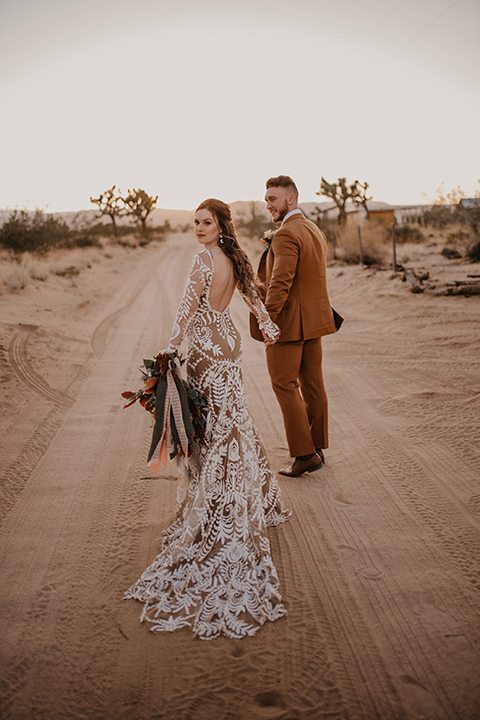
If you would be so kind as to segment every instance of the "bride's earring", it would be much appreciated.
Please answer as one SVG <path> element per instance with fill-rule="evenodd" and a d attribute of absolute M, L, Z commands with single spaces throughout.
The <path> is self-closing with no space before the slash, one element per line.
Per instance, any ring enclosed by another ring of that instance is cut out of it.
<path fill-rule="evenodd" d="M 222 245 L 224 244 L 224 240 L 223 235 L 221 232 L 219 236 L 219 241 Z"/>

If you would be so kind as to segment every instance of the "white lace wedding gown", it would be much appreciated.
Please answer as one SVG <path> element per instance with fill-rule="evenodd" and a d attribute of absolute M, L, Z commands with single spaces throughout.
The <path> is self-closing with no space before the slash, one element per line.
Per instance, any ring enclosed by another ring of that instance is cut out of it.
<path fill-rule="evenodd" d="M 276 480 L 270 471 L 264 448 L 249 413 L 241 372 L 242 349 L 240 336 L 231 318 L 228 306 L 221 312 L 210 306 L 210 290 L 215 271 L 213 254 L 208 250 L 204 250 L 195 256 L 172 334 L 171 344 L 178 346 L 186 333 L 188 339 L 187 364 L 187 381 L 207 397 L 206 445 L 202 447 L 200 468 L 189 462 L 187 466 L 188 482 L 179 496 L 177 519 L 164 533 L 161 553 L 124 596 L 146 603 L 140 620 L 149 620 L 154 631 L 171 631 L 188 625 L 201 639 L 211 639 L 222 634 L 235 638 L 254 634 L 266 620 L 275 620 L 286 614 L 281 598 L 277 574 L 272 559 L 265 527 L 283 522 L 291 515 L 283 507 Z M 254 304 L 243 296 L 267 336 L 275 337 L 278 332 L 259 297 Z"/>

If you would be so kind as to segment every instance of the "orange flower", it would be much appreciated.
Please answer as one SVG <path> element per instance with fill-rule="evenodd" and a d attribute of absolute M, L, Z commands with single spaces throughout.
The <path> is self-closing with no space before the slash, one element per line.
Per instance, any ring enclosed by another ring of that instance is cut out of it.
<path fill-rule="evenodd" d="M 144 385 L 145 391 L 149 390 L 153 390 L 157 383 L 158 385 L 158 380 L 159 378 L 155 376 L 156 377 L 149 378 L 146 382 L 145 380 Z"/>

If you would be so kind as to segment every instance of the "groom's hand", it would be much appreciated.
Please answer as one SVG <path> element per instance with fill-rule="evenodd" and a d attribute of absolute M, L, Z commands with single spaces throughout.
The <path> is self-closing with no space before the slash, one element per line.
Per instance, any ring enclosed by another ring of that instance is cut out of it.
<path fill-rule="evenodd" d="M 266 335 L 264 331 L 262 329 L 262 333 L 264 344 L 267 345 L 272 345 L 276 343 L 277 342 L 277 338 L 270 338 Z"/>

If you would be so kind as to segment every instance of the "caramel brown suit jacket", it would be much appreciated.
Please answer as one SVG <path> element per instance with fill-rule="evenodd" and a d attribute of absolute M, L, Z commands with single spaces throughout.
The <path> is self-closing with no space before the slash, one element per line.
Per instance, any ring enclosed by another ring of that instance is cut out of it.
<path fill-rule="evenodd" d="M 279 342 L 293 342 L 321 337 L 337 331 L 327 291 L 326 272 L 327 242 L 321 230 L 301 213 L 296 213 L 288 218 L 276 232 L 269 248 L 262 256 L 258 270 L 259 278 L 266 284 L 265 306 L 271 317 L 281 330 Z M 264 340 L 253 315 L 249 318 L 251 333 L 255 339 Z"/>

